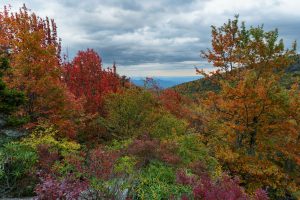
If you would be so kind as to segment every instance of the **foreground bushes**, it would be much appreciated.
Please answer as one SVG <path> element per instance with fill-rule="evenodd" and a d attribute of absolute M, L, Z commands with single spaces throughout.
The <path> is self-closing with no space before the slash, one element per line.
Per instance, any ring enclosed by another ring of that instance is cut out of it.
<path fill-rule="evenodd" d="M 11 193 L 17 195 L 33 195 L 34 187 L 38 180 L 35 178 L 38 172 L 41 170 L 45 173 L 51 171 L 51 165 L 55 164 L 56 161 L 70 154 L 75 154 L 80 147 L 81 146 L 74 142 L 70 142 L 65 139 L 60 140 L 56 139 L 58 131 L 53 128 L 53 126 L 43 125 L 38 127 L 37 127 L 35 131 L 31 133 L 31 135 L 19 141 L 14 141 L 4 144 L 0 149 L 0 183 L 1 195 L 6 195 Z M 19 184 L 24 184 L 23 186 Z"/>
<path fill-rule="evenodd" d="M 106 105 L 107 111 L 112 114 L 102 117 L 98 126 L 106 125 L 106 134 L 113 134 L 109 140 L 103 140 L 103 145 L 95 142 L 92 147 L 63 138 L 55 127 L 47 123 L 42 123 L 27 136 L 18 141 L 7 143 L 0 149 L 2 162 L 1 180 L 3 184 L 6 180 L 10 180 L 10 185 L 2 189 L 13 195 L 17 191 L 17 187 L 29 177 L 33 177 L 27 180 L 27 190 L 20 191 L 19 195 L 37 195 L 37 199 L 51 199 L 55 198 L 66 199 L 88 198 L 109 199 L 123 199 L 127 198 L 138 199 L 190 198 L 199 199 L 213 199 L 212 194 L 216 195 L 222 199 L 229 197 L 226 190 L 232 190 L 233 199 L 242 198 L 246 199 L 250 198 L 239 185 L 239 183 L 224 174 L 218 161 L 213 157 L 205 144 L 202 136 L 188 127 L 186 121 L 177 118 L 168 112 L 161 112 L 163 109 L 160 104 L 154 104 L 154 98 L 151 93 L 137 89 L 129 89 L 120 94 L 113 95 Z M 122 120 L 124 116 L 126 120 L 134 122 L 128 124 L 127 134 L 123 135 L 121 126 L 113 126 Z M 121 105 L 124 109 L 115 111 L 114 107 Z M 189 176 L 182 172 L 189 172 Z M 139 111 L 134 110 L 139 106 Z M 145 128 L 143 133 L 141 127 Z M 144 102 L 140 106 L 140 101 Z"/>

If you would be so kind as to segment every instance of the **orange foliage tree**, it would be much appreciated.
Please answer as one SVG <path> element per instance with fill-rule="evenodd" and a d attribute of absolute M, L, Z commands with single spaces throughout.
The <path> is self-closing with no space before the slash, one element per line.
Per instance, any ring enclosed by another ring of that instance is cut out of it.
<path fill-rule="evenodd" d="M 278 41 L 278 30 L 265 32 L 262 26 L 246 29 L 245 24 L 239 25 L 238 17 L 234 20 L 230 20 L 220 28 L 212 27 L 212 50 L 203 51 L 202 56 L 212 63 L 217 70 L 207 75 L 204 71 L 198 70 L 196 71 L 220 86 L 220 92 L 209 92 L 206 99 L 200 101 L 206 105 L 210 116 L 210 142 L 214 143 L 216 155 L 227 164 L 230 171 L 241 176 L 250 192 L 260 187 L 271 188 L 276 191 L 276 195 L 282 195 L 286 192 L 296 191 L 297 187 L 297 180 L 290 175 L 299 169 L 299 136 L 299 109 L 295 109 L 299 102 L 299 90 L 295 88 L 289 91 L 282 87 L 279 82 L 285 68 L 290 65 L 296 52 L 294 47 L 290 50 L 285 50 L 282 39 Z"/>
<path fill-rule="evenodd" d="M 10 78 L 6 80 L 9 86 L 24 91 L 27 97 L 27 103 L 24 107 L 24 113 L 30 116 L 32 123 L 41 119 L 45 119 L 49 120 L 58 126 L 61 130 L 65 130 L 70 136 L 74 135 L 74 130 L 70 130 L 74 127 L 70 125 L 74 109 L 80 109 L 80 106 L 75 103 L 73 96 L 66 88 L 61 80 L 62 72 L 60 65 L 60 41 L 57 36 L 56 25 L 53 20 L 39 18 L 35 13 L 31 13 L 24 5 L 17 13 L 11 13 L 9 9 L 5 7 L 0 14 L 0 46 L 6 48 L 10 54 L 11 65 L 11 69 L 9 73 Z"/>

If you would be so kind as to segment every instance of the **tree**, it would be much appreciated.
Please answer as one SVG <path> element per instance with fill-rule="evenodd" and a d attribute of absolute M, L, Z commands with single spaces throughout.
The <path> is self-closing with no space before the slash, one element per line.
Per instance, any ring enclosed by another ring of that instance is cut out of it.
<path fill-rule="evenodd" d="M 86 101 L 84 107 L 87 113 L 92 113 L 103 112 L 103 104 L 104 96 L 109 93 L 115 93 L 119 88 L 121 83 L 120 79 L 116 73 L 116 66 L 114 65 L 112 69 L 103 70 L 102 65 L 102 60 L 100 56 L 92 49 L 88 49 L 85 51 L 79 51 L 77 55 L 71 63 L 65 63 L 65 72 L 64 79 L 68 86 L 71 92 L 78 98 L 84 98 Z"/>
<path fill-rule="evenodd" d="M 218 28 L 212 26 L 212 50 L 202 52 L 202 56 L 212 62 L 217 71 L 207 74 L 200 70 L 196 70 L 221 87 L 219 92 L 209 92 L 206 99 L 201 101 L 209 109 L 210 120 L 214 122 L 210 128 L 210 142 L 214 142 L 216 153 L 221 160 L 225 161 L 231 171 L 242 176 L 248 189 L 252 191 L 259 187 L 267 187 L 276 188 L 278 194 L 284 195 L 285 190 L 295 191 L 297 183 L 289 175 L 291 171 L 287 171 L 277 163 L 287 159 L 295 163 L 299 158 L 299 154 L 294 153 L 299 150 L 299 129 L 297 118 L 299 110 L 294 110 L 295 98 L 299 98 L 299 90 L 294 90 L 293 94 L 281 86 L 279 82 L 285 68 L 292 63 L 295 52 L 295 46 L 290 50 L 285 50 L 282 39 L 278 41 L 278 30 L 265 32 L 262 26 L 246 28 L 244 23 L 239 27 L 238 18 Z M 219 142 L 224 141 L 228 144 L 227 151 L 234 153 L 228 161 L 224 156 L 225 145 L 217 142 L 214 137 L 222 138 Z M 294 166 L 292 171 L 298 168 Z M 264 173 L 258 173 L 262 169 Z M 269 172 L 272 176 L 266 176 Z"/>
<path fill-rule="evenodd" d="M 10 68 L 9 64 L 9 60 L 7 55 L 4 54 L 6 53 L 1 54 L 0 52 L 0 112 L 2 113 L 9 114 L 13 112 L 20 106 L 25 103 L 25 97 L 23 93 L 19 91 L 7 88 L 6 84 L 2 81 L 4 72 Z"/>
<path fill-rule="evenodd" d="M 71 94 L 67 91 L 65 85 L 61 82 L 62 73 L 60 65 L 60 41 L 57 36 L 56 25 L 54 20 L 42 19 L 35 14 L 30 12 L 24 5 L 17 13 L 10 13 L 10 10 L 5 7 L 3 12 L 0 13 L 0 36 L 1 34 L 0 46 L 6 48 L 10 54 L 11 67 L 8 78 L 5 80 L 9 87 L 19 89 L 25 93 L 27 101 L 24 107 L 24 112 L 30 116 L 32 123 L 42 119 L 46 119 L 52 121 L 66 133 L 71 136 L 75 133 L 73 132 L 70 119 L 72 115 L 72 111 L 78 108 Z"/>
<path fill-rule="evenodd" d="M 167 90 L 163 90 L 159 96 L 159 99 L 160 101 L 167 110 L 176 116 L 182 118 L 186 117 L 187 118 L 191 113 L 191 112 L 187 107 L 186 105 L 189 103 L 188 99 L 181 95 L 179 93 L 172 89 L 165 89 Z"/>
<path fill-rule="evenodd" d="M 118 93 L 112 94 L 108 96 L 105 102 L 105 109 L 108 115 L 104 117 L 106 118 L 101 117 L 99 121 L 102 125 L 106 128 L 109 135 L 107 139 L 127 139 L 142 134 L 151 127 L 152 124 L 147 120 L 155 108 L 155 100 L 152 95 L 148 92 L 144 90 L 136 88 L 131 88 Z"/>
<path fill-rule="evenodd" d="M 277 75 L 281 75 L 284 69 L 288 67 L 294 60 L 290 58 L 295 57 L 296 43 L 294 43 L 291 50 L 284 50 L 284 44 L 282 39 L 278 41 L 278 30 L 276 29 L 272 31 L 265 32 L 263 26 L 253 27 L 247 29 L 243 21 L 239 27 L 238 15 L 234 20 L 230 20 L 222 26 L 218 28 L 212 25 L 212 50 L 202 51 L 201 56 L 211 62 L 212 62 L 216 70 L 210 73 L 211 77 L 217 79 L 216 83 L 220 83 L 220 80 L 231 80 L 229 79 L 238 80 L 243 79 L 244 69 L 253 70 L 257 73 L 257 80 L 262 76 L 265 77 L 270 73 L 276 75 L 272 72 L 278 72 Z M 207 77 L 210 75 L 201 70 L 196 71 Z"/>
<path fill-rule="evenodd" d="M 187 129 L 187 122 L 177 118 L 165 110 L 163 108 L 157 101 L 153 94 L 147 90 L 136 88 L 123 89 L 118 93 L 107 96 L 104 106 L 107 116 L 99 118 L 99 122 L 106 130 L 108 134 L 105 139 L 115 139 L 119 140 L 131 138 L 148 133 L 157 138 L 163 138 L 170 137 L 175 134 L 183 134 Z"/>

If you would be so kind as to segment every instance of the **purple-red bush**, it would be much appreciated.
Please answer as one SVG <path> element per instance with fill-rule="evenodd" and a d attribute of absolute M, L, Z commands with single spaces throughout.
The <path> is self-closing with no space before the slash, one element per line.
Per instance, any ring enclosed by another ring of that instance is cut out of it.
<path fill-rule="evenodd" d="M 55 161 L 59 160 L 59 154 L 57 150 L 56 151 L 52 150 L 49 150 L 49 145 L 43 144 L 41 145 L 39 145 L 37 151 L 39 158 L 38 166 L 43 172 L 50 173 L 51 171 L 52 166 L 55 162 Z"/>
<path fill-rule="evenodd" d="M 255 194 L 252 196 L 247 195 L 244 190 L 239 184 L 239 180 L 235 178 L 235 179 L 230 178 L 228 175 L 224 175 L 216 181 L 213 181 L 209 176 L 205 175 L 199 177 L 195 175 L 188 175 L 183 171 L 177 171 L 177 182 L 180 184 L 191 186 L 193 191 L 193 198 L 196 200 L 216 200 L 214 199 L 223 200 L 246 200 L 250 199 L 259 200 L 267 200 L 269 199 L 266 192 L 261 189 L 257 190 Z M 187 196 L 183 196 L 182 199 L 187 199 Z"/>
<path fill-rule="evenodd" d="M 257 189 L 259 190 L 256 190 L 254 194 L 254 198 L 252 199 L 259 200 L 268 200 L 269 199 L 268 195 L 266 191 L 262 189 Z"/>
<path fill-rule="evenodd" d="M 119 158 L 118 152 L 112 151 L 106 151 L 102 148 L 100 147 L 90 152 L 90 155 L 86 170 L 86 173 L 94 177 L 106 180 L 110 178 L 113 173 L 114 165 L 117 160 L 118 156 Z"/>
<path fill-rule="evenodd" d="M 132 155 L 138 157 L 140 161 L 139 164 L 142 166 L 149 164 L 150 161 L 155 159 L 163 161 L 169 164 L 176 164 L 180 162 L 180 157 L 174 152 L 175 150 L 175 145 L 171 146 L 171 144 L 165 144 L 161 143 L 158 139 L 154 138 L 151 138 L 149 134 L 145 134 L 135 139 L 132 144 L 128 146 L 127 152 Z"/>
<path fill-rule="evenodd" d="M 159 140 L 151 138 L 148 133 L 143 135 L 135 139 L 131 145 L 129 145 L 128 149 L 128 153 L 138 157 L 140 160 L 140 165 L 146 165 L 151 161 L 149 160 L 157 159 L 158 157 L 158 149 L 160 144 Z"/>
<path fill-rule="evenodd" d="M 88 187 L 88 183 L 87 181 L 76 178 L 71 175 L 61 180 L 59 180 L 53 176 L 49 175 L 48 175 L 41 178 L 41 183 L 37 185 L 35 191 L 37 195 L 37 199 L 39 200 L 60 199 L 78 199 L 81 193 L 87 189 Z"/>

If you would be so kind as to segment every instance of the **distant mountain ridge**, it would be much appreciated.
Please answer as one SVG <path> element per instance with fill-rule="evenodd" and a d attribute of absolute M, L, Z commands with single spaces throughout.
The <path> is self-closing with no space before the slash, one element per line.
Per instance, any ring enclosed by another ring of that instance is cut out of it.
<path fill-rule="evenodd" d="M 201 78 L 201 76 L 175 76 L 177 77 L 171 76 L 157 76 L 153 77 L 149 77 L 151 78 L 155 79 L 154 80 L 158 85 L 160 87 L 163 89 L 169 88 L 184 83 L 197 80 Z M 144 86 L 144 82 L 146 78 L 147 77 L 131 77 L 130 79 L 132 83 L 138 86 L 142 87 Z"/>
<path fill-rule="evenodd" d="M 199 93 L 209 91 L 217 91 L 218 89 L 217 87 L 208 80 L 204 79 L 201 78 L 203 77 L 199 75 L 197 76 L 159 76 L 151 77 L 149 78 L 153 78 L 160 88 L 164 89 L 168 88 L 172 88 L 179 92 L 179 93 L 190 96 L 196 93 Z M 300 55 L 299 55 L 295 63 L 290 66 L 286 69 L 286 74 L 283 78 L 282 80 L 282 84 L 288 87 L 289 84 L 298 77 L 300 77 Z M 131 82 L 136 85 L 142 87 L 144 86 L 144 82 L 146 78 L 147 77 L 137 76 L 132 76 L 134 77 L 130 77 Z"/>

